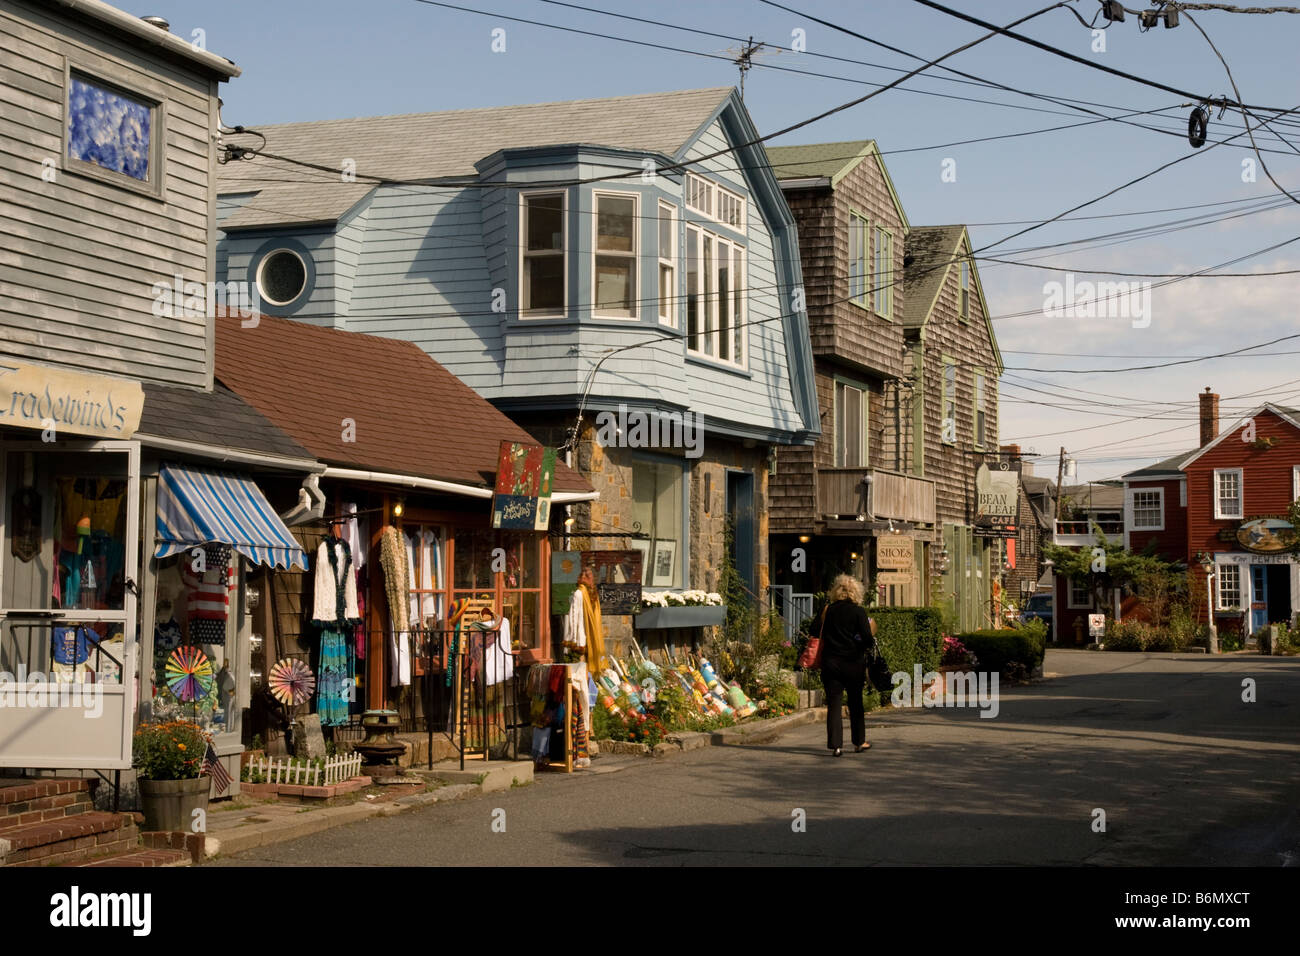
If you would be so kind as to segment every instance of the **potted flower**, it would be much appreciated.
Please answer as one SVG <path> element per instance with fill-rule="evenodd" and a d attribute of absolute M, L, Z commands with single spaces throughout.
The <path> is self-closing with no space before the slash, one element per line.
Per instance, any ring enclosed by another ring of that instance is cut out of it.
<path fill-rule="evenodd" d="M 194 810 L 207 808 L 211 778 L 203 774 L 203 761 L 210 739 L 198 725 L 183 719 L 162 723 L 144 724 L 134 733 L 133 756 L 146 831 L 189 831 Z"/>

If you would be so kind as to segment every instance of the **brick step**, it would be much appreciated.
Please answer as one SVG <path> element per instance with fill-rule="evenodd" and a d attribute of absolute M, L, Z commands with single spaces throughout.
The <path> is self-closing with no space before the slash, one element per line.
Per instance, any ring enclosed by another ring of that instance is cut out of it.
<path fill-rule="evenodd" d="M 52 801 L 56 798 L 70 796 L 74 799 L 65 803 L 49 803 L 35 809 L 47 809 L 83 801 L 90 803 L 89 782 L 86 778 L 0 778 L 0 826 L 7 817 L 20 815 L 34 809 L 29 805 L 38 801 Z"/>
<path fill-rule="evenodd" d="M 34 823 L 61 819 L 88 812 L 95 808 L 88 792 L 78 791 L 71 793 L 40 797 L 28 801 L 11 803 L 6 805 L 7 814 L 0 813 L 0 836 L 12 829 Z"/>
<path fill-rule="evenodd" d="M 186 851 L 167 849 L 138 849 L 133 851 L 93 860 L 74 863 L 67 865 L 78 867 L 187 867 L 192 865 L 191 855 Z"/>
<path fill-rule="evenodd" d="M 28 866 L 75 862 L 98 854 L 138 849 L 139 833 L 131 814 L 88 811 L 62 820 L 44 821 L 9 829 L 0 834 L 0 866 Z"/>

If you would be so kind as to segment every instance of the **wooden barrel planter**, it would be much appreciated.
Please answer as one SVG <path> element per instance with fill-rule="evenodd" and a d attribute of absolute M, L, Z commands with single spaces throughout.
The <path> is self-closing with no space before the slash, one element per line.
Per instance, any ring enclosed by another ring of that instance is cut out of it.
<path fill-rule="evenodd" d="M 144 830 L 148 832 L 159 831 L 175 831 L 190 832 L 194 809 L 207 809 L 211 778 L 205 775 L 195 778 L 172 780 L 141 779 L 137 781 L 142 812 L 145 818 Z"/>

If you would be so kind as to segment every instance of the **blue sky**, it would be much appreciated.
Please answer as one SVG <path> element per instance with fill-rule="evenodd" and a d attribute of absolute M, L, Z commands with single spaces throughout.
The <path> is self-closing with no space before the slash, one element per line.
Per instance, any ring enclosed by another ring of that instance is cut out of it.
<path fill-rule="evenodd" d="M 1094 102 L 1106 115 L 1171 108 L 1159 117 L 1133 118 L 1180 134 L 1168 135 L 1111 122 L 983 143 L 910 151 L 965 140 L 1078 123 L 1093 117 L 1009 92 L 951 82 L 937 69 L 906 84 L 921 92 L 893 90 L 772 142 L 782 144 L 873 138 L 879 143 L 912 224 L 968 223 L 977 249 L 1182 157 L 1188 159 L 1075 214 L 1076 218 L 1044 227 L 988 250 L 989 254 L 1077 270 L 1076 281 L 1104 278 L 1080 270 L 1168 273 L 1192 272 L 1300 235 L 1300 210 L 1274 188 L 1257 164 L 1254 182 L 1244 181 L 1243 161 L 1254 158 L 1245 141 L 1194 151 L 1184 136 L 1190 100 L 1079 66 L 999 36 L 947 60 L 945 64 L 1019 90 Z M 724 61 L 511 22 L 512 16 L 713 54 L 724 54 L 732 41 L 608 17 L 533 0 L 462 1 L 485 16 L 408 1 L 279 0 L 275 2 L 152 0 L 148 7 L 119 3 L 134 14 L 163 14 L 183 38 L 202 28 L 208 49 L 236 61 L 244 75 L 223 87 L 225 121 L 243 125 L 503 105 L 735 84 L 737 69 Z M 1195 395 L 1209 385 L 1223 396 L 1224 422 L 1265 400 L 1300 404 L 1299 355 L 1300 338 L 1245 356 L 1166 368 L 1105 374 L 1063 374 L 1050 370 L 1130 367 L 1236 349 L 1300 331 L 1294 318 L 1300 275 L 1193 279 L 1151 289 L 1149 320 L 1044 316 L 1045 283 L 1065 280 L 1060 271 L 981 262 L 979 268 L 1008 371 L 1001 386 L 1001 437 L 1044 456 L 1037 473 L 1053 475 L 1060 445 L 1078 458 L 1080 479 L 1103 479 L 1196 444 Z M 763 63 L 849 78 L 834 80 L 756 66 L 746 81 L 745 100 L 761 132 L 770 132 L 857 97 L 917 63 L 755 0 L 645 3 L 626 0 L 574 0 L 584 5 L 697 29 L 791 46 L 792 31 L 803 29 L 808 52 L 770 56 Z M 1208 97 L 1233 93 L 1223 66 L 1192 24 L 1140 33 L 1134 16 L 1106 31 L 1104 52 L 1075 16 L 1058 9 L 1016 29 L 1087 59 Z M 1300 81 L 1294 68 L 1300 15 L 1249 16 L 1207 12 L 1193 14 L 1224 56 L 1247 103 L 1290 109 L 1300 104 Z M 789 6 L 930 59 L 985 32 L 907 0 L 843 3 L 826 0 L 789 0 Z M 1300 127 L 1278 127 L 1296 149 L 1261 130 L 1257 137 L 1272 175 L 1300 198 Z M 1038 8 L 1030 2 L 948 0 L 948 4 L 1002 25 Z M 1224 271 L 1261 272 L 1300 268 L 1300 242 L 1244 261 Z M 1211 142 L 1242 131 L 1241 116 L 1230 113 L 1210 123 Z M 1177 222 L 1175 232 L 1112 235 Z M 505 29 L 505 53 L 492 52 L 492 30 Z M 1099 4 L 1078 0 L 1072 6 L 1090 21 Z M 1031 251 L 1035 247 L 1091 239 L 1092 243 Z M 840 62 L 808 54 L 825 54 L 864 62 Z M 944 181 L 945 159 L 957 176 Z"/>

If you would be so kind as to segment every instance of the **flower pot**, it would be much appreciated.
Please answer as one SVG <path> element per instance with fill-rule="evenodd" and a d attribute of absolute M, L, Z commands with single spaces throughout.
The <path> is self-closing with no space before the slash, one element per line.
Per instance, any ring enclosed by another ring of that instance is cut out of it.
<path fill-rule="evenodd" d="M 711 626 L 723 624 L 726 619 L 726 606 L 703 606 L 645 607 L 634 618 L 634 625 L 637 630 L 652 629 Z"/>
<path fill-rule="evenodd" d="M 144 830 L 148 832 L 159 831 L 175 831 L 190 832 L 194 809 L 207 809 L 210 786 L 210 776 L 201 776 L 196 778 L 173 780 L 139 779 L 138 784 L 142 812 L 145 818 Z"/>

